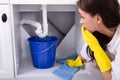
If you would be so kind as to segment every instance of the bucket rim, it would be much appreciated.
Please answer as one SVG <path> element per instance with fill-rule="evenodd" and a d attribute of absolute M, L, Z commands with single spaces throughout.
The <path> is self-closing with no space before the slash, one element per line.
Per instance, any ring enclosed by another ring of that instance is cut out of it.
<path fill-rule="evenodd" d="M 32 36 L 27 39 L 29 42 L 39 43 L 42 42 L 43 43 L 54 42 L 58 40 L 59 39 L 55 36 L 47 36 L 50 37 L 54 38 L 54 40 L 46 41 L 41 42 L 43 41 L 36 41 L 30 40 L 35 37 L 40 37 L 38 36 Z"/>

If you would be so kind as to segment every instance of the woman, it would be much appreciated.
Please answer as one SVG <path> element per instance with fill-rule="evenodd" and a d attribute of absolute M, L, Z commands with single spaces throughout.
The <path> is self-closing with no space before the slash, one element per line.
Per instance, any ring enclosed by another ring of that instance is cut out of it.
<path fill-rule="evenodd" d="M 105 80 L 120 80 L 119 72 L 120 72 L 120 36 L 120 15 L 119 11 L 120 7 L 118 1 L 116 0 L 79 0 L 77 3 L 79 13 L 81 16 L 80 22 L 83 26 L 82 28 L 82 32 L 83 38 L 85 42 L 86 43 L 81 52 L 81 54 L 77 59 L 73 61 L 69 60 L 66 61 L 68 65 L 68 66 L 75 67 L 81 66 L 83 62 L 88 62 L 88 63 L 93 61 L 93 65 L 94 64 L 96 63 L 102 74 Z M 86 51 L 88 55 L 85 54 L 85 50 Z"/>

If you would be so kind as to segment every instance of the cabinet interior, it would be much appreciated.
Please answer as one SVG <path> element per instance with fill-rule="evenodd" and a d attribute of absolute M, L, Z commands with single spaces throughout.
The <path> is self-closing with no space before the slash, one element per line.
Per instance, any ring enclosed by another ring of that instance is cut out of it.
<path fill-rule="evenodd" d="M 13 11 L 13 27 L 14 33 L 13 31 L 14 38 L 14 49 L 15 47 L 14 54 L 15 52 L 14 56 L 16 69 L 16 75 L 19 76 L 21 75 L 22 76 L 23 74 L 27 76 L 31 76 L 31 74 L 36 75 L 38 75 L 44 72 L 40 72 L 43 71 L 42 69 L 37 69 L 33 67 L 30 53 L 28 41 L 27 40 L 30 36 L 25 30 L 21 25 L 20 27 L 20 21 L 23 19 L 28 19 L 37 21 L 41 23 L 42 25 L 42 14 L 41 5 L 13 5 L 12 9 Z M 75 33 L 76 26 L 75 28 L 76 9 L 76 6 L 72 5 L 48 5 L 47 8 L 48 26 L 48 35 L 50 35 L 58 37 L 58 42 L 56 54 L 56 58 L 63 58 L 72 54 L 76 52 L 75 49 L 76 45 L 75 47 L 76 42 L 75 39 L 76 38 Z M 55 63 L 54 67 L 44 70 L 46 73 L 50 72 L 51 75 L 52 70 L 54 70 L 57 66 L 58 64 Z"/>

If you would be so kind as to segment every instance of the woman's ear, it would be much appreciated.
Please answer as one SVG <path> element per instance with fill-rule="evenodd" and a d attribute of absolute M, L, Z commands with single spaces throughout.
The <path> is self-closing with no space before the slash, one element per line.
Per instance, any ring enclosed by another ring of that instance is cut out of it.
<path fill-rule="evenodd" d="M 98 14 L 96 14 L 96 20 L 98 24 L 102 23 L 102 19 L 100 15 Z"/>

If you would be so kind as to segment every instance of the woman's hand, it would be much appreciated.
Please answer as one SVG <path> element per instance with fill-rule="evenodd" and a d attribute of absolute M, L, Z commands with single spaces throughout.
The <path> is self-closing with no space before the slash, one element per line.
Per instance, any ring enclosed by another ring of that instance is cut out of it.
<path fill-rule="evenodd" d="M 94 56 L 97 63 L 99 67 L 101 72 L 105 72 L 111 70 L 112 66 L 111 67 L 111 62 L 107 55 L 106 54 L 106 53 L 101 47 L 98 41 L 92 34 L 93 33 L 90 33 L 87 29 L 86 31 L 82 25 L 82 30 L 81 28 L 82 32 L 83 38 L 85 42 L 89 45 L 90 49 L 94 52 Z"/>
<path fill-rule="evenodd" d="M 95 45 L 99 45 L 99 43 L 97 39 L 96 40 L 96 36 L 95 38 L 94 35 L 90 32 L 87 30 L 86 31 L 83 25 L 81 30 L 84 41 L 89 45 L 92 51 L 94 51 L 95 47 Z"/>

